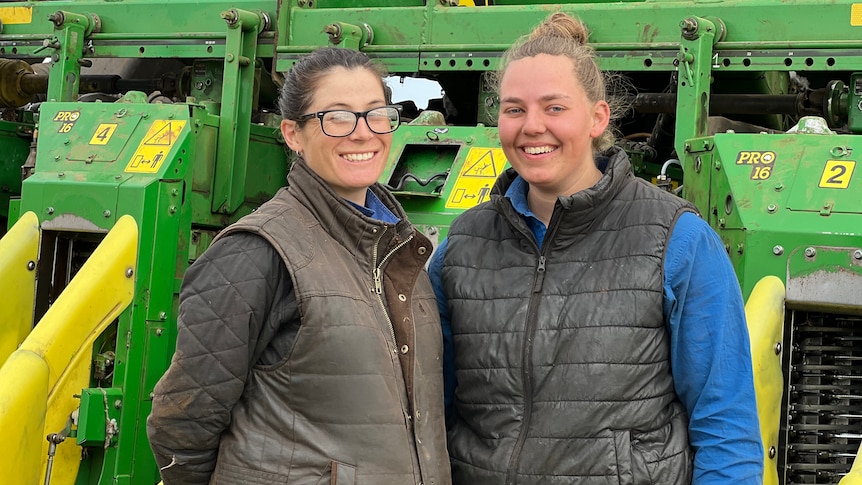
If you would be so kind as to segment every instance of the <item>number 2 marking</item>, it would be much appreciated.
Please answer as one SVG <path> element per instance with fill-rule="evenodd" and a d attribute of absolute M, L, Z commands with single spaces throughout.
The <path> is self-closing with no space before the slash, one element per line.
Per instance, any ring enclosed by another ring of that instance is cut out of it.
<path fill-rule="evenodd" d="M 821 188 L 833 188 L 844 189 L 848 188 L 855 168 L 855 161 L 832 160 L 828 160 L 825 166 L 818 186 Z"/>

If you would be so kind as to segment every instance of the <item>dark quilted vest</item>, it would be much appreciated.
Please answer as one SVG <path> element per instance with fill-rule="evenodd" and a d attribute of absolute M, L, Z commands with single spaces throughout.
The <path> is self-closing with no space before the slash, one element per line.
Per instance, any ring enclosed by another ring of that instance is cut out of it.
<path fill-rule="evenodd" d="M 457 378 L 456 406 L 459 416 L 448 436 L 455 485 L 505 484 L 690 484 L 693 458 L 688 442 L 686 413 L 675 394 L 669 360 L 669 338 L 663 318 L 663 258 L 670 231 L 678 215 L 692 207 L 686 202 L 634 177 L 624 152 L 615 152 L 602 179 L 591 189 L 558 200 L 541 253 L 524 221 L 502 195 L 515 175 L 510 171 L 499 180 L 492 200 L 462 215 L 452 225 L 442 274 L 450 309 L 455 342 Z"/>
<path fill-rule="evenodd" d="M 367 218 L 338 198 L 303 162 L 295 164 L 288 179 L 289 185 L 268 202 L 224 232 L 249 231 L 265 236 L 282 256 L 292 279 L 302 321 L 294 346 L 284 361 L 271 366 L 253 368 L 242 399 L 234 409 L 230 430 L 222 437 L 217 468 L 211 484 L 398 484 L 447 485 L 450 479 L 442 405 L 441 336 L 435 300 L 424 266 L 432 248 L 430 242 L 412 228 L 397 202 L 384 190 L 373 187 L 379 198 L 402 219 L 396 226 Z M 375 291 L 374 269 L 383 261 L 382 292 Z"/>

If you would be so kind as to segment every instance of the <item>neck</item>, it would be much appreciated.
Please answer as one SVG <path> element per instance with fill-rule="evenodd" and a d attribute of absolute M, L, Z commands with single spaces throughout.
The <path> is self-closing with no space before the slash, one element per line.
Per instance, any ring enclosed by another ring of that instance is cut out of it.
<path fill-rule="evenodd" d="M 592 169 L 576 180 L 574 184 L 563 189 L 551 188 L 545 188 L 530 184 L 527 196 L 527 201 L 531 211 L 547 226 L 549 225 L 551 216 L 558 197 L 564 196 L 570 196 L 581 191 L 589 188 L 596 184 L 601 178 L 602 174 L 594 165 Z"/>
<path fill-rule="evenodd" d="M 536 188 L 531 186 L 527 196 L 527 200 L 530 210 L 548 227 L 557 198 L 556 194 L 544 192 Z"/>

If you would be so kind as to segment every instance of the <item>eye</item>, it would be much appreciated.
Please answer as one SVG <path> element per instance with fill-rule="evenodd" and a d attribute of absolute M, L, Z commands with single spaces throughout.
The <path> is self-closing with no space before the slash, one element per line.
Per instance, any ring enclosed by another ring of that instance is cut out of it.
<path fill-rule="evenodd" d="M 564 107 L 560 106 L 552 106 L 548 108 L 548 110 L 554 113 L 559 113 L 564 111 L 565 109 Z"/>
<path fill-rule="evenodd" d="M 354 113 L 347 111 L 332 111 L 327 113 L 324 117 L 324 121 L 330 123 L 345 124 L 349 124 L 354 123 L 356 117 Z"/>
<path fill-rule="evenodd" d="M 518 115 L 523 113 L 523 109 L 516 107 L 509 107 L 503 109 L 503 113 L 507 115 Z"/>

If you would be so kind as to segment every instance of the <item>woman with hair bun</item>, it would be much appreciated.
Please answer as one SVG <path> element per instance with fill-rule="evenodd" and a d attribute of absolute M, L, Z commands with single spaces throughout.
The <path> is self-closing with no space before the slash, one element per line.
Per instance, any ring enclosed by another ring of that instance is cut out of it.
<path fill-rule="evenodd" d="M 587 44 L 588 31 L 580 20 L 555 12 L 505 53 L 499 74 L 499 137 L 512 168 L 498 177 L 490 200 L 458 216 L 429 267 L 442 317 L 449 448 L 455 485 L 507 484 L 762 484 L 762 454 L 748 337 L 740 289 L 723 244 L 691 204 L 634 176 L 626 153 L 613 145 L 604 79 Z"/>

